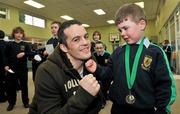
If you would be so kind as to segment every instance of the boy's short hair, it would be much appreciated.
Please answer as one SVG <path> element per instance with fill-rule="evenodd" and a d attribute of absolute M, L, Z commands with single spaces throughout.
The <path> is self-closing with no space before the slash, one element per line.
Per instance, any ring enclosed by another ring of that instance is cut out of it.
<path fill-rule="evenodd" d="M 141 20 L 145 20 L 146 24 L 147 22 L 147 20 L 144 12 L 142 8 L 139 6 L 135 4 L 129 3 L 131 4 L 126 4 L 120 7 L 117 11 L 115 15 L 115 21 L 116 25 L 123 21 L 125 18 L 129 17 L 133 20 L 131 21 L 137 22 Z"/>
<path fill-rule="evenodd" d="M 60 44 L 65 44 L 63 45 L 67 46 L 66 37 L 67 39 L 66 33 L 65 35 L 64 30 L 72 25 L 77 24 L 78 25 L 82 25 L 82 23 L 76 20 L 69 20 L 71 21 L 67 21 L 63 23 L 62 23 L 58 31 L 58 40 Z"/>
<path fill-rule="evenodd" d="M 104 43 L 102 41 L 98 41 L 94 43 L 96 44 L 94 45 L 98 44 L 102 44 L 104 48 Z"/>

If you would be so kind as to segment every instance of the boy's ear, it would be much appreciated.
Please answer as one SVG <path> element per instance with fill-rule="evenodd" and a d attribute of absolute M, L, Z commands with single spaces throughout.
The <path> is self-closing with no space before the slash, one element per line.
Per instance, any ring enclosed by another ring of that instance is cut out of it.
<path fill-rule="evenodd" d="M 63 52 L 67 53 L 68 49 L 67 48 L 64 44 L 60 44 L 60 48 Z"/>
<path fill-rule="evenodd" d="M 146 22 L 145 20 L 140 20 L 139 25 L 142 31 L 143 30 L 144 31 L 147 23 Z"/>

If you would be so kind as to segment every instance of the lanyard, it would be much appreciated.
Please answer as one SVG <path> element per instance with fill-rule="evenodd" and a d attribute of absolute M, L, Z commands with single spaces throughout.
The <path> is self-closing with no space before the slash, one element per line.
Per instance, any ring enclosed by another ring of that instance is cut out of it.
<path fill-rule="evenodd" d="M 130 56 L 129 58 L 130 52 L 130 45 L 128 44 L 126 45 L 125 54 L 125 64 L 126 72 L 126 76 L 128 87 L 128 89 L 131 89 L 134 83 L 136 76 L 138 65 L 139 61 L 143 48 L 144 38 L 143 38 L 140 44 L 136 53 L 134 63 L 133 61 L 132 71 L 130 75 L 130 69 L 129 65 L 130 67 L 129 60 Z"/>

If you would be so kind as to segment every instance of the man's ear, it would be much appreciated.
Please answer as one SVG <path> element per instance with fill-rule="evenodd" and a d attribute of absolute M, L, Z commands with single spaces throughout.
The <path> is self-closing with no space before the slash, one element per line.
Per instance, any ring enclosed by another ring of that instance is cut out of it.
<path fill-rule="evenodd" d="M 60 48 L 63 52 L 67 53 L 68 49 L 67 48 L 64 44 L 60 44 Z"/>
<path fill-rule="evenodd" d="M 139 25 L 142 31 L 144 31 L 147 23 L 146 22 L 145 20 L 140 20 Z"/>

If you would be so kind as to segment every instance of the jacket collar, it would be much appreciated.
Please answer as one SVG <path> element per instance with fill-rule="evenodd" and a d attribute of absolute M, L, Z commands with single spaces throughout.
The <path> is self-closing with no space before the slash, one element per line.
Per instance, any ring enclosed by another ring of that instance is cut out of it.
<path fill-rule="evenodd" d="M 57 65 L 57 66 L 63 70 L 64 70 L 64 71 L 67 75 L 72 77 L 75 78 L 81 79 L 80 75 L 79 74 L 76 69 L 74 69 L 69 59 L 68 59 L 66 54 L 61 50 L 59 46 L 56 46 L 55 50 L 54 51 L 48 58 L 48 60 L 52 62 Z"/>
<path fill-rule="evenodd" d="M 150 42 L 148 38 L 146 37 L 145 37 L 143 45 L 147 48 L 148 48 L 151 43 Z M 136 44 L 140 44 L 142 40 L 141 38 Z M 123 47 L 128 43 L 125 43 L 121 46 Z"/>

